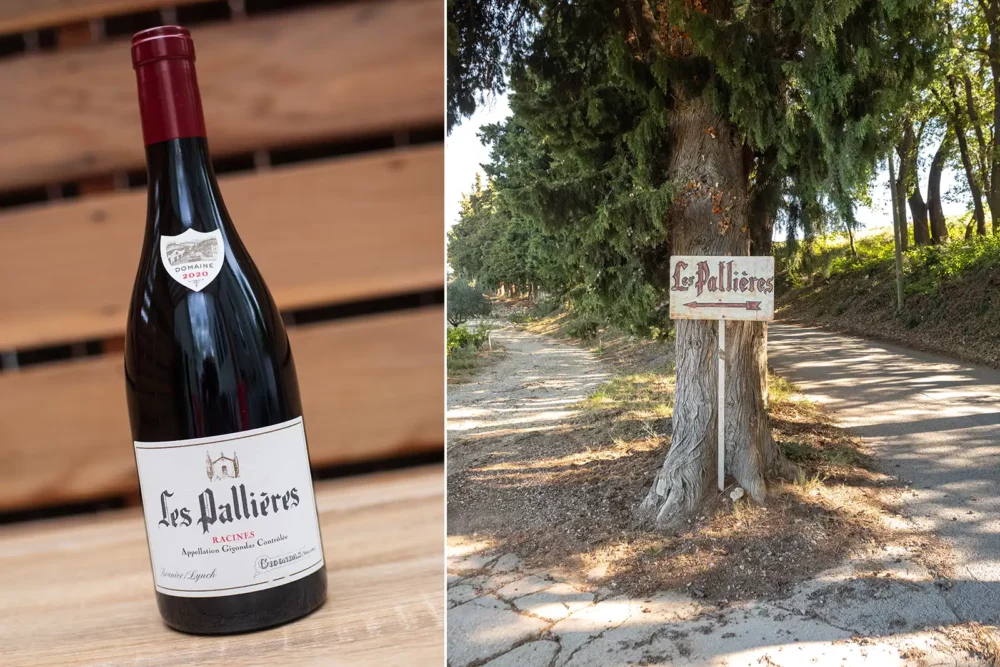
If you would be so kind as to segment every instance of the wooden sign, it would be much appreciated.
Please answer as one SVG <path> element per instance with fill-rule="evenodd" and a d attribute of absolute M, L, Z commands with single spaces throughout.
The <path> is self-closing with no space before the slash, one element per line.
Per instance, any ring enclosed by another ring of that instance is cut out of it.
<path fill-rule="evenodd" d="M 725 335 L 726 331 L 725 320 L 772 320 L 774 308 L 774 257 L 751 256 L 674 256 L 670 260 L 670 318 L 678 319 L 718 320 L 717 358 L 718 370 L 717 408 L 718 486 L 721 492 L 725 487 Z"/>
<path fill-rule="evenodd" d="M 756 256 L 676 256 L 670 258 L 670 319 L 734 320 L 772 320 L 774 309 L 774 257 Z"/>

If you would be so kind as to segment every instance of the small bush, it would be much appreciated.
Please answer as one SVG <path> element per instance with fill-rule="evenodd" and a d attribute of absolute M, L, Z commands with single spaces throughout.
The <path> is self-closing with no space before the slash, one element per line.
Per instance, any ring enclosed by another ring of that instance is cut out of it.
<path fill-rule="evenodd" d="M 565 325 L 564 332 L 571 337 L 586 340 L 593 338 L 597 333 L 600 327 L 601 323 L 597 318 L 591 315 L 580 315 Z"/>
<path fill-rule="evenodd" d="M 486 296 L 478 289 L 474 287 L 466 280 L 459 278 L 449 283 L 447 287 L 447 320 L 454 328 L 475 317 L 484 317 L 490 315 L 492 311 L 492 304 Z"/>
<path fill-rule="evenodd" d="M 508 318 L 510 322 L 517 324 L 526 324 L 531 322 L 535 319 L 528 314 L 516 312 L 511 314 Z"/>
<path fill-rule="evenodd" d="M 562 300 L 558 298 L 546 298 L 535 303 L 530 310 L 530 316 L 535 319 L 540 319 L 549 316 L 562 307 Z"/>
<path fill-rule="evenodd" d="M 447 353 L 450 357 L 454 352 L 461 350 L 475 351 L 483 348 L 489 340 L 490 328 L 481 326 L 473 330 L 469 330 L 464 324 L 452 328 L 447 331 Z"/>

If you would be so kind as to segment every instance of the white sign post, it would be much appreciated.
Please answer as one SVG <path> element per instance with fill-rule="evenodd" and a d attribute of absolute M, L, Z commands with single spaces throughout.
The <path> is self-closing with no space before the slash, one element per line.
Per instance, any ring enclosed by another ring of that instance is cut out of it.
<path fill-rule="evenodd" d="M 725 320 L 750 320 L 769 321 L 773 319 L 774 301 L 774 257 L 749 256 L 674 256 L 670 260 L 670 318 L 678 319 L 718 320 L 718 484 L 720 491 L 724 489 L 725 467 L 724 421 L 725 403 Z"/>

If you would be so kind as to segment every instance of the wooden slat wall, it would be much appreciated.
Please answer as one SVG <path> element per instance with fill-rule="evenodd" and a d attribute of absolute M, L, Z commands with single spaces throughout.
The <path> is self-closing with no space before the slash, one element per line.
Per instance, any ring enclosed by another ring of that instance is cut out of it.
<path fill-rule="evenodd" d="M 127 39 L 102 40 L 88 22 L 103 16 L 191 4 L 200 0 L 0 0 L 0 34 L 54 27 L 56 51 L 0 57 L 0 193 L 38 187 L 58 198 L 60 183 L 73 182 L 79 198 L 0 209 L 0 349 L 6 364 L 0 375 L 0 513 L 135 494 L 137 485 L 125 399 L 120 342 L 144 229 L 146 193 L 141 189 L 119 192 L 127 170 L 144 168 L 144 157 Z M 268 164 L 268 150 L 374 137 L 397 137 L 411 129 L 443 126 L 443 6 L 439 0 L 354 0 L 194 26 L 199 75 L 213 157 L 255 154 L 254 163 Z M 438 289 L 443 285 L 443 146 L 439 143 L 361 153 L 222 176 L 219 184 L 236 225 L 284 313 Z M 322 468 L 443 448 L 443 313 L 440 305 L 289 327 L 297 364 L 314 467 Z M 29 349 L 68 345 L 79 356 L 91 340 L 101 340 L 102 355 L 9 369 Z"/>
<path fill-rule="evenodd" d="M 437 307 L 292 328 L 289 332 L 297 366 L 313 468 L 441 448 L 443 433 L 443 392 L 442 309 Z M 0 511 L 5 511 L 124 495 L 138 488 L 124 390 L 123 360 L 119 354 L 28 368 L 20 372 L 0 374 Z"/>
<path fill-rule="evenodd" d="M 220 178 L 220 186 L 234 222 L 282 310 L 433 288 L 443 282 L 443 148 L 432 145 L 278 168 Z M 0 244 L 5 258 L 0 264 L 0 284 L 12 286 L 0 291 L 0 350 L 122 335 L 141 246 L 146 212 L 146 193 L 140 191 L 82 198 L 58 204 L 22 208 L 0 216 Z"/>
<path fill-rule="evenodd" d="M 443 6 L 441 0 L 384 0 L 298 10 L 234 23 L 193 28 L 206 123 L 214 156 L 371 133 L 390 128 L 443 123 Z M 0 156 L 0 189 L 6 190 L 73 179 L 84 176 L 142 167 L 145 162 L 127 39 L 91 47 L 31 55 L 3 62 L 0 68 Z"/>
<path fill-rule="evenodd" d="M 0 34 L 19 33 L 84 21 L 92 18 L 155 10 L 162 8 L 204 2 L 208 0 L 0 0 Z"/>

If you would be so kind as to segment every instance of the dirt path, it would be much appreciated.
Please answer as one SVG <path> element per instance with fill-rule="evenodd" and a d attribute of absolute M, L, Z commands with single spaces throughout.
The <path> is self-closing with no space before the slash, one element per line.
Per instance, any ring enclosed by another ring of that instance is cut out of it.
<path fill-rule="evenodd" d="M 769 339 L 770 366 L 798 386 L 808 396 L 825 404 L 840 424 L 871 445 L 883 470 L 912 483 L 912 492 L 905 496 L 906 514 L 952 545 L 956 561 L 955 576 L 944 596 L 959 619 L 995 624 L 1000 620 L 1000 372 L 957 363 L 936 356 L 816 329 L 786 325 L 773 325 Z"/>
<path fill-rule="evenodd" d="M 494 339 L 509 348 L 507 356 L 472 383 L 449 386 L 448 411 L 449 541 L 448 552 L 448 659 L 450 667 L 615 667 L 622 665 L 734 667 L 738 665 L 778 667 L 868 665 L 883 667 L 925 667 L 985 664 L 960 651 L 940 628 L 954 626 L 960 620 L 932 574 L 903 549 L 887 549 L 881 557 L 837 567 L 800 584 L 787 599 L 713 606 L 676 590 L 635 598 L 615 592 L 613 584 L 598 588 L 555 569 L 530 568 L 513 553 L 498 552 L 491 536 L 491 514 L 504 514 L 509 527 L 511 511 L 468 513 L 461 503 L 473 490 L 496 495 L 496 506 L 523 499 L 514 516 L 528 522 L 547 513 L 544 504 L 532 501 L 530 486 L 523 481 L 536 474 L 535 461 L 559 455 L 560 441 L 579 428 L 573 405 L 593 392 L 610 375 L 593 354 L 571 345 L 511 328 L 494 333 Z M 611 485 L 618 461 L 610 461 L 597 477 L 596 487 Z M 558 467 L 547 459 L 539 466 L 547 471 Z M 636 501 L 626 498 L 622 508 Z"/>
<path fill-rule="evenodd" d="M 569 407 L 588 396 L 610 376 L 593 354 L 579 348 L 548 338 L 510 327 L 493 332 L 491 340 L 507 349 L 506 356 L 471 382 L 448 386 L 447 432 L 449 443 L 449 472 L 459 472 L 479 460 L 472 447 L 463 447 L 463 443 L 489 438 L 495 439 L 513 433 L 543 432 L 557 429 L 577 414 Z"/>

